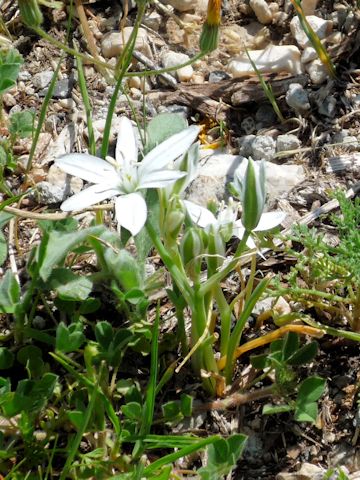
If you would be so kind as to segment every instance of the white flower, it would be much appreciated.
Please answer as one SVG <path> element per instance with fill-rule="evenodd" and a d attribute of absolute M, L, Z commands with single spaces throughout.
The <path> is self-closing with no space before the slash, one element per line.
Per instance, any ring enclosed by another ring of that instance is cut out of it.
<path fill-rule="evenodd" d="M 205 229 L 209 229 L 211 226 L 219 230 L 227 227 L 231 224 L 232 228 L 232 235 L 242 239 L 246 230 L 240 220 L 236 220 L 237 214 L 237 210 L 232 203 L 220 211 L 217 218 L 206 208 L 189 201 L 184 200 L 184 203 L 193 222 Z M 275 211 L 273 212 L 267 212 L 262 214 L 256 227 L 251 232 L 261 232 L 271 230 L 281 224 L 286 216 L 285 212 Z M 249 248 L 252 249 L 256 248 L 254 240 L 249 236 L 246 243 Z"/>
<path fill-rule="evenodd" d="M 145 224 L 147 216 L 147 208 L 145 200 L 139 191 L 149 188 L 163 188 L 186 175 L 186 173 L 166 168 L 168 165 L 185 153 L 197 137 L 200 129 L 196 126 L 191 126 L 181 132 L 170 137 L 152 150 L 138 163 L 138 149 L 133 127 L 129 119 L 122 117 L 116 147 L 115 160 L 111 159 L 107 161 L 91 155 L 78 153 L 66 155 L 56 160 L 56 165 L 67 173 L 81 178 L 94 184 L 63 202 L 60 209 L 67 211 L 82 209 L 116 196 L 115 205 L 115 214 L 118 224 L 130 231 L 132 235 L 136 235 Z"/>

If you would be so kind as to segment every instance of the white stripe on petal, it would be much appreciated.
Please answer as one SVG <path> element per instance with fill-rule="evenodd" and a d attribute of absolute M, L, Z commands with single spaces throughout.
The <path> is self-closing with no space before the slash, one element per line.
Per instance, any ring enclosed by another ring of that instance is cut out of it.
<path fill-rule="evenodd" d="M 126 170 L 130 163 L 137 163 L 138 149 L 134 129 L 130 120 L 126 117 L 121 117 L 120 119 L 117 139 L 115 155 L 116 160 L 117 164 Z"/>
<path fill-rule="evenodd" d="M 172 183 L 181 178 L 186 176 L 186 172 L 182 172 L 173 170 L 158 170 L 160 171 L 155 171 L 147 173 L 143 178 L 140 178 L 139 185 L 139 189 L 146 188 L 161 188 L 165 187 L 170 183 Z"/>
<path fill-rule="evenodd" d="M 149 172 L 155 170 L 160 170 L 185 153 L 198 136 L 200 128 L 194 125 L 170 137 L 148 153 L 140 163 L 139 170 L 141 176 L 145 175 Z"/>
<path fill-rule="evenodd" d="M 130 231 L 132 235 L 137 235 L 143 227 L 147 218 L 147 209 L 146 202 L 140 193 L 131 193 L 130 194 L 119 196 L 115 202 L 115 213 L 118 224 Z"/>
<path fill-rule="evenodd" d="M 280 225 L 285 218 L 286 217 L 286 213 L 278 211 L 273 211 L 275 212 L 267 212 L 262 214 L 258 224 L 254 231 L 265 231 L 270 230 Z"/>
<path fill-rule="evenodd" d="M 82 178 L 82 179 L 92 183 L 105 183 L 109 182 L 114 183 L 118 177 L 117 173 L 113 166 L 102 159 L 91 155 L 78 153 L 65 155 L 55 160 L 55 164 L 65 172 L 72 175 Z"/>
<path fill-rule="evenodd" d="M 200 226 L 202 228 L 204 228 L 211 224 L 215 224 L 216 220 L 215 216 L 207 209 L 190 201 L 184 200 L 185 206 L 193 222 Z"/>
<path fill-rule="evenodd" d="M 108 185 L 97 184 L 89 187 L 74 195 L 63 202 L 60 208 L 64 211 L 70 211 L 83 209 L 110 198 L 114 196 L 119 195 L 119 190 L 110 188 Z"/>

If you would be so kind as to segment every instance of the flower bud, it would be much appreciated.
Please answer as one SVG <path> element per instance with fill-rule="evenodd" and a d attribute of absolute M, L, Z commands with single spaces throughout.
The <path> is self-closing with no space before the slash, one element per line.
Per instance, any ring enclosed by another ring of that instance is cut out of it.
<path fill-rule="evenodd" d="M 207 258 L 208 271 L 211 274 L 215 273 L 218 268 L 222 266 L 225 256 L 225 247 L 224 242 L 220 233 L 218 229 L 212 224 L 209 228 L 207 236 L 208 240 L 208 246 L 207 248 L 209 256 Z"/>
<path fill-rule="evenodd" d="M 181 241 L 180 248 L 180 252 L 182 257 L 183 263 L 185 267 L 187 272 L 191 278 L 200 273 L 201 269 L 202 256 L 204 252 L 205 248 L 204 243 L 204 232 L 200 229 L 196 227 L 190 227 L 185 233 Z"/>
<path fill-rule="evenodd" d="M 208 3 L 207 15 L 206 20 L 203 26 L 202 32 L 200 38 L 200 48 L 201 52 L 205 53 L 209 53 L 216 49 L 218 45 L 219 41 L 219 28 L 221 21 L 221 0 L 209 0 Z"/>
<path fill-rule="evenodd" d="M 243 197 L 243 212 L 241 220 L 246 230 L 251 231 L 257 227 L 265 205 L 266 196 L 265 185 L 265 165 L 264 161 L 256 163 L 250 158 L 247 167 L 245 177 Z"/>
<path fill-rule="evenodd" d="M 178 197 L 173 197 L 169 202 L 165 218 L 164 225 L 164 234 L 167 238 L 172 240 L 176 240 L 179 233 L 183 224 L 185 216 L 185 209 L 181 201 Z"/>
<path fill-rule="evenodd" d="M 246 230 L 250 232 L 256 228 L 258 224 L 264 208 L 266 196 L 265 181 L 265 161 L 255 162 L 250 158 L 249 159 L 245 170 L 241 164 L 235 172 L 234 179 L 231 192 L 241 200 L 243 209 L 243 213 L 241 219 L 242 224 Z"/>
<path fill-rule="evenodd" d="M 18 4 L 20 12 L 21 17 L 24 23 L 28 26 L 34 28 L 38 27 L 42 24 L 43 20 L 42 12 L 41 11 L 37 0 L 18 0 Z"/>

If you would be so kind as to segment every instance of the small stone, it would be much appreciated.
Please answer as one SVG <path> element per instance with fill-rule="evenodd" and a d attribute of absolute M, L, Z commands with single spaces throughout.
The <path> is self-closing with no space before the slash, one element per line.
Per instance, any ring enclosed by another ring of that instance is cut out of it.
<path fill-rule="evenodd" d="M 197 0 L 167 0 L 166 3 L 170 5 L 176 10 L 181 11 L 179 12 L 184 12 L 193 10 L 197 8 Z"/>
<path fill-rule="evenodd" d="M 31 73 L 29 71 L 25 70 L 24 71 L 20 71 L 18 78 L 19 81 L 27 81 L 31 79 L 32 77 Z"/>
<path fill-rule="evenodd" d="M 186 63 L 190 58 L 188 55 L 171 51 L 167 51 L 161 55 L 161 61 L 164 68 L 171 68 L 176 66 L 180 64 Z M 192 66 L 188 64 L 188 66 L 183 67 L 176 70 L 176 74 L 180 82 L 185 81 L 189 81 L 194 73 Z"/>
<path fill-rule="evenodd" d="M 170 113 L 174 113 L 182 116 L 186 119 L 187 119 L 190 113 L 190 108 L 186 106 L 182 105 L 174 104 L 173 104 L 166 106 L 162 105 L 158 107 L 158 113 L 166 113 L 164 112 Z"/>
<path fill-rule="evenodd" d="M 191 79 L 191 83 L 196 84 L 203 84 L 205 79 L 203 74 L 199 72 L 195 72 L 192 76 Z"/>
<path fill-rule="evenodd" d="M 330 20 L 325 20 L 319 17 L 312 15 L 307 16 L 307 20 L 314 31 L 318 36 L 322 40 L 326 38 L 332 31 L 333 26 L 333 22 Z M 299 19 L 296 15 L 290 22 L 290 29 L 293 36 L 300 47 L 304 48 L 311 45 L 310 41 L 303 29 Z"/>
<path fill-rule="evenodd" d="M 318 0 L 302 0 L 301 5 L 303 11 L 305 15 L 306 16 L 310 16 L 314 14 L 317 6 Z"/>
<path fill-rule="evenodd" d="M 62 170 L 60 168 L 53 164 L 50 168 L 48 172 L 47 179 L 48 182 L 53 185 L 62 188 L 67 196 L 71 194 L 75 194 L 80 192 L 83 186 L 83 180 L 78 177 L 68 175 Z"/>
<path fill-rule="evenodd" d="M 251 145 L 252 151 L 252 158 L 255 160 L 270 160 L 274 157 L 275 151 L 275 142 L 273 138 L 269 136 L 263 135 L 258 135 L 253 141 Z"/>
<path fill-rule="evenodd" d="M 276 144 L 276 151 L 279 152 L 295 150 L 299 149 L 301 145 L 301 143 L 297 136 L 293 134 L 283 134 L 285 135 L 280 135 L 277 137 Z"/>
<path fill-rule="evenodd" d="M 54 185 L 46 181 L 42 181 L 44 182 L 39 182 L 36 186 L 36 190 L 33 194 L 35 200 L 41 204 L 50 205 L 62 202 L 66 197 L 65 193 L 65 189 L 57 185 Z"/>
<path fill-rule="evenodd" d="M 306 176 L 303 166 L 299 165 L 289 164 L 280 165 L 272 163 L 267 165 L 266 174 L 266 181 L 268 201 L 270 203 L 277 201 L 281 196 L 286 194 L 296 186 L 305 180 Z"/>
<path fill-rule="evenodd" d="M 227 72 L 221 71 L 214 71 L 210 73 L 208 79 L 209 83 L 218 83 L 224 80 L 227 80 L 231 78 L 231 77 Z"/>
<path fill-rule="evenodd" d="M 34 87 L 38 90 L 39 90 L 43 89 L 49 85 L 51 81 L 54 74 L 54 72 L 52 71 L 41 71 L 43 72 L 36 73 L 32 78 L 32 83 Z"/>
<path fill-rule="evenodd" d="M 305 48 L 301 56 L 301 62 L 304 64 L 308 63 L 318 58 L 318 56 L 314 48 L 310 46 L 309 46 Z"/>
<path fill-rule="evenodd" d="M 107 58 L 118 57 L 122 52 L 124 47 L 128 41 L 133 30 L 133 27 L 125 27 L 122 32 L 116 31 L 110 32 L 104 36 L 101 45 L 101 50 L 104 57 Z M 151 58 L 152 55 L 146 30 L 142 28 L 139 28 L 135 43 L 135 49 L 138 50 L 146 55 Z"/>
<path fill-rule="evenodd" d="M 256 64 L 257 68 L 261 73 L 268 72 L 274 73 L 279 72 L 287 72 L 293 75 L 298 75 L 303 73 L 303 67 L 300 61 L 301 54 L 297 47 L 290 45 L 283 45 L 279 46 L 275 45 L 271 45 L 263 50 L 255 50 L 249 51 L 250 59 Z M 254 75 L 254 70 L 246 54 L 242 54 L 229 62 L 228 69 L 234 78 L 240 78 L 245 76 Z"/>
<path fill-rule="evenodd" d="M 308 463 L 303 463 L 299 471 L 295 472 L 285 473 L 280 473 L 276 475 L 276 480 L 323 480 L 324 474 L 327 472 L 321 467 Z"/>
<path fill-rule="evenodd" d="M 239 150 L 239 154 L 245 157 L 248 157 L 252 155 L 252 143 L 256 137 L 255 135 L 249 134 L 244 136 L 243 136 L 238 139 Z M 252 117 L 248 117 L 246 118 L 250 118 Z"/>
<path fill-rule="evenodd" d="M 273 16 L 272 12 L 265 0 L 250 0 L 249 5 L 250 3 L 250 6 L 254 12 L 259 22 L 265 25 L 269 24 L 272 22 Z"/>
<path fill-rule="evenodd" d="M 258 129 L 268 127 L 273 125 L 277 118 L 272 106 L 267 104 L 263 104 L 257 109 L 255 117 L 257 122 L 261 125 L 257 125 Z"/>
<path fill-rule="evenodd" d="M 247 135 L 251 134 L 256 130 L 256 126 L 254 118 L 249 116 L 244 118 L 241 123 L 241 127 L 245 132 Z"/>
<path fill-rule="evenodd" d="M 193 202 L 206 207 L 211 202 L 219 202 L 228 198 L 228 194 L 227 183 L 233 181 L 236 168 L 244 161 L 244 157 L 238 155 L 234 155 L 219 153 L 214 153 L 207 158 L 201 161 L 198 175 L 188 188 L 186 197 Z"/>
<path fill-rule="evenodd" d="M 2 99 L 3 103 L 6 107 L 12 107 L 16 105 L 17 103 L 17 101 L 13 95 L 7 92 L 2 95 Z"/>
<path fill-rule="evenodd" d="M 322 83 L 326 81 L 329 77 L 329 73 L 328 70 L 324 64 L 319 59 L 315 59 L 310 63 L 305 66 L 306 70 L 308 73 L 312 82 L 312 83 L 317 85 Z"/>
<path fill-rule="evenodd" d="M 162 19 L 161 15 L 155 10 L 152 12 L 144 16 L 142 22 L 145 26 L 157 32 L 159 29 L 161 25 Z"/>
<path fill-rule="evenodd" d="M 334 96 L 327 96 L 322 102 L 318 102 L 320 103 L 318 109 L 319 113 L 329 118 L 334 118 L 336 113 L 336 100 Z"/>
<path fill-rule="evenodd" d="M 309 101 L 307 92 L 306 91 L 301 84 L 293 83 L 289 85 L 288 90 L 286 94 L 286 101 L 289 106 L 300 113 L 304 113 L 311 108 Z"/>

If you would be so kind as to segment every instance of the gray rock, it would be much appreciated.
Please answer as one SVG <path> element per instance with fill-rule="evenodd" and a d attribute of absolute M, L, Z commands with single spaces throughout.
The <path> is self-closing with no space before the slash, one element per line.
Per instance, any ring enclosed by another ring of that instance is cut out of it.
<path fill-rule="evenodd" d="M 299 113 L 303 113 L 307 111 L 311 108 L 309 101 L 308 95 L 306 91 L 301 84 L 297 83 L 293 83 L 289 85 L 288 90 L 286 94 L 286 101 L 289 106 Z"/>
<path fill-rule="evenodd" d="M 270 160 L 274 157 L 275 151 L 275 142 L 273 138 L 269 136 L 263 135 L 258 135 L 253 141 L 251 145 L 252 149 L 252 158 L 255 160 Z"/>
<path fill-rule="evenodd" d="M 201 161 L 201 163 L 198 176 L 192 183 L 188 189 L 186 197 L 193 202 L 206 207 L 209 202 L 216 202 L 224 200 L 228 198 L 227 183 L 233 181 L 235 170 L 245 158 L 241 156 L 220 153 L 220 154 L 215 153 L 208 158 Z"/>
<path fill-rule="evenodd" d="M 255 116 L 256 120 L 259 124 L 257 125 L 258 129 L 261 128 L 268 127 L 274 125 L 274 122 L 276 122 L 277 117 L 271 105 L 266 104 L 262 104 L 257 110 Z"/>
<path fill-rule="evenodd" d="M 24 71 L 20 71 L 18 78 L 19 81 L 27 81 L 31 79 L 32 77 L 31 73 L 29 71 L 25 70 Z"/>
<path fill-rule="evenodd" d="M 158 108 L 158 113 L 166 113 L 164 112 L 175 113 L 181 115 L 186 119 L 188 118 L 190 112 L 190 108 L 183 105 L 173 104 L 168 106 L 160 105 Z"/>
<path fill-rule="evenodd" d="M 318 59 L 316 59 L 305 65 L 305 68 L 310 77 L 311 80 L 313 84 L 318 85 L 324 83 L 329 77 L 329 73 L 325 65 Z"/>
<path fill-rule="evenodd" d="M 162 19 L 161 15 L 156 11 L 154 11 L 149 14 L 148 14 L 143 17 L 142 24 L 151 29 L 158 31 L 161 25 Z"/>
<path fill-rule="evenodd" d="M 46 181 L 41 181 L 36 186 L 36 192 L 34 192 L 34 197 L 37 202 L 41 204 L 50 205 L 62 202 L 66 198 L 66 194 L 65 189 L 57 185 L 54 185 Z"/>
<path fill-rule="evenodd" d="M 301 165 L 294 165 L 288 164 L 280 165 L 272 163 L 267 165 L 266 172 L 266 179 L 268 202 L 271 203 L 276 202 L 279 198 L 287 193 L 297 185 L 304 181 L 306 177 L 304 169 Z"/>
<path fill-rule="evenodd" d="M 245 131 L 246 135 L 252 134 L 256 130 L 256 126 L 254 118 L 249 116 L 244 118 L 241 123 L 241 128 Z"/>
<path fill-rule="evenodd" d="M 327 37 L 331 32 L 333 27 L 333 23 L 329 20 L 325 20 L 317 16 L 313 15 L 307 16 L 307 20 L 312 28 L 321 40 Z M 310 45 L 311 43 L 309 39 L 303 29 L 300 20 L 296 15 L 290 22 L 290 29 L 293 36 L 297 42 L 300 47 L 304 48 Z"/>
<path fill-rule="evenodd" d="M 49 70 L 45 71 L 43 71 L 35 74 L 32 78 L 32 83 L 34 87 L 38 90 L 39 90 L 43 89 L 49 85 L 54 74 L 54 72 Z"/>
<path fill-rule="evenodd" d="M 301 145 L 301 143 L 297 136 L 293 134 L 283 134 L 285 135 L 280 135 L 277 137 L 276 144 L 276 151 L 279 152 L 299 149 Z"/>
<path fill-rule="evenodd" d="M 238 140 L 239 150 L 239 154 L 245 157 L 248 157 L 252 155 L 252 143 L 256 137 L 255 135 L 249 134 L 251 135 L 246 135 L 239 138 Z M 252 117 L 247 117 L 250 118 Z"/>
<path fill-rule="evenodd" d="M 208 79 L 209 83 L 218 83 L 224 80 L 230 79 L 232 77 L 227 73 L 226 72 L 219 70 L 221 71 L 214 71 L 210 73 Z"/>
<path fill-rule="evenodd" d="M 318 109 L 319 113 L 329 118 L 334 118 L 336 114 L 336 100 L 334 96 L 327 96 L 323 101 L 319 102 Z"/>

